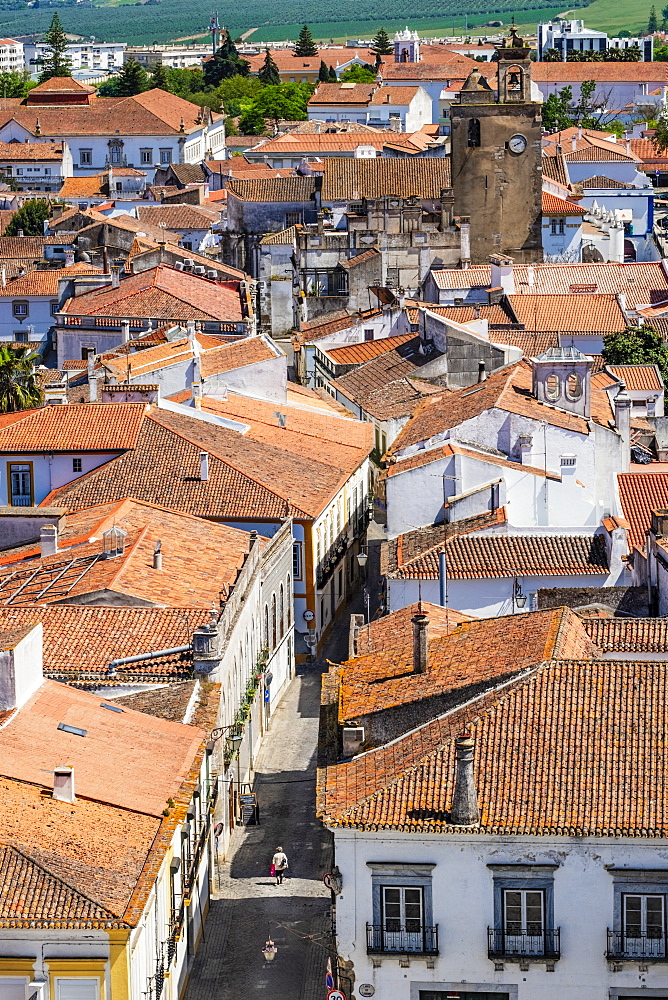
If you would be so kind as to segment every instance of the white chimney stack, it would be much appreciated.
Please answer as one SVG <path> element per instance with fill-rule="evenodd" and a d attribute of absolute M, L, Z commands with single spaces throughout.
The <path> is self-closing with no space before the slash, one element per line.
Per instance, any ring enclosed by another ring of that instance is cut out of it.
<path fill-rule="evenodd" d="M 89 379 L 89 402 L 98 402 L 98 381 L 97 376 L 90 376 Z"/>
<path fill-rule="evenodd" d="M 200 477 L 201 481 L 208 481 L 209 477 L 209 456 L 207 452 L 200 452 Z"/>
<path fill-rule="evenodd" d="M 123 320 L 121 323 L 121 338 L 123 344 L 127 344 L 130 339 L 130 325 L 129 320 Z"/>
<path fill-rule="evenodd" d="M 116 265 L 112 265 L 111 272 L 112 284 L 112 288 L 119 288 L 120 282 L 120 268 Z"/>
<path fill-rule="evenodd" d="M 56 554 L 58 550 L 58 529 L 56 525 L 46 523 L 42 525 L 40 531 L 40 549 L 42 558 Z"/>
<path fill-rule="evenodd" d="M 53 791 L 53 798 L 68 803 L 74 803 L 76 800 L 75 795 L 74 772 L 74 768 L 70 766 L 59 766 L 54 768 Z"/>
<path fill-rule="evenodd" d="M 157 570 L 162 570 L 162 561 L 161 540 L 158 540 L 155 546 L 153 556 L 153 568 Z"/>

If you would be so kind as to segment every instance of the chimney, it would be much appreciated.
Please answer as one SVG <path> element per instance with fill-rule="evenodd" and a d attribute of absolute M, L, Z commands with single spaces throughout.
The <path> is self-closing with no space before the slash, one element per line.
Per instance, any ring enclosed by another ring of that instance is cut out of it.
<path fill-rule="evenodd" d="M 70 804 L 75 802 L 74 768 L 70 766 L 58 766 L 54 768 L 53 787 L 53 798 Z"/>
<path fill-rule="evenodd" d="M 490 288 L 501 288 L 505 295 L 515 294 L 514 269 L 514 262 L 512 258 L 502 254 L 492 254 L 490 258 L 491 273 L 490 284 Z"/>
<path fill-rule="evenodd" d="M 162 561 L 161 540 L 157 540 L 154 550 L 153 557 L 153 569 L 158 570 L 162 570 Z"/>
<path fill-rule="evenodd" d="M 17 230 L 17 235 L 19 238 L 23 238 L 24 236 L 24 230 L 20 229 Z"/>
<path fill-rule="evenodd" d="M 112 283 L 112 288 L 119 288 L 120 282 L 120 267 L 117 265 L 112 265 L 111 272 Z"/>
<path fill-rule="evenodd" d="M 123 320 L 121 323 L 121 343 L 125 344 L 129 343 L 130 337 L 130 325 L 129 320 Z"/>
<path fill-rule="evenodd" d="M 478 383 L 481 383 L 487 380 L 486 365 L 484 360 L 480 360 L 478 363 Z"/>
<path fill-rule="evenodd" d="M 470 237 L 470 217 L 462 217 L 460 220 L 460 249 L 461 267 L 464 271 L 469 268 L 471 254 Z"/>
<path fill-rule="evenodd" d="M 86 357 L 87 363 L 87 374 L 89 381 L 93 376 L 94 372 L 95 358 L 96 357 L 94 349 L 88 349 Z"/>
<path fill-rule="evenodd" d="M 455 783 L 449 819 L 450 824 L 460 826 L 471 826 L 478 825 L 480 821 L 480 816 L 473 770 L 474 739 L 468 734 L 455 738 L 456 766 Z"/>
<path fill-rule="evenodd" d="M 621 438 L 622 457 L 621 472 L 628 472 L 630 468 L 630 448 L 631 426 L 631 400 L 626 391 L 626 384 L 622 381 L 618 392 L 614 400 L 614 416 L 616 428 Z"/>
<path fill-rule="evenodd" d="M 582 139 L 583 133 L 582 127 L 580 124 L 578 127 L 578 139 Z"/>
<path fill-rule="evenodd" d="M 70 249 L 66 249 L 64 256 L 64 262 L 66 267 L 70 267 L 74 265 L 75 261 L 75 255 L 74 250 Z"/>
<path fill-rule="evenodd" d="M 194 347 L 195 341 L 195 322 L 192 320 L 187 320 L 187 336 L 191 347 Z"/>
<path fill-rule="evenodd" d="M 631 155 L 631 146 L 630 139 L 626 138 L 626 151 L 627 155 Z"/>
<path fill-rule="evenodd" d="M 42 524 L 40 531 L 40 549 L 42 558 L 55 554 L 58 550 L 58 529 L 56 525 L 52 524 Z"/>
<path fill-rule="evenodd" d="M 425 673 L 428 668 L 428 624 L 429 620 L 427 616 L 423 614 L 417 614 L 411 619 L 413 627 L 413 673 Z"/>
<path fill-rule="evenodd" d="M 93 403 L 98 401 L 98 380 L 97 376 L 90 376 L 89 379 L 89 402 Z"/>
<path fill-rule="evenodd" d="M 201 409 L 202 405 L 202 387 L 200 381 L 193 381 L 191 388 L 191 400 L 194 408 Z"/>
<path fill-rule="evenodd" d="M 574 153 L 577 149 L 578 136 L 575 134 L 573 134 L 572 139 L 572 150 Z"/>
<path fill-rule="evenodd" d="M 207 452 L 202 451 L 200 454 L 200 477 L 201 481 L 208 481 L 209 477 L 209 456 Z"/>

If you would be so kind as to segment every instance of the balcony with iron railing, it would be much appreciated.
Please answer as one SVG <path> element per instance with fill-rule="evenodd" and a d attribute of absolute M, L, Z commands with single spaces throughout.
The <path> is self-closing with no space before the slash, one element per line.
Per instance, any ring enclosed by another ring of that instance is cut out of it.
<path fill-rule="evenodd" d="M 406 926 L 400 926 L 397 922 L 396 929 L 390 929 L 394 924 L 389 920 L 386 924 L 378 925 L 367 924 L 367 954 L 399 954 L 438 955 L 438 925 L 431 926 L 422 925 L 415 922 Z"/>
<path fill-rule="evenodd" d="M 664 962 L 668 961 L 668 936 L 664 933 L 631 935 L 623 932 L 608 929 L 607 936 L 607 950 L 606 955 L 609 960 L 620 961 Z"/>
<path fill-rule="evenodd" d="M 560 958 L 560 928 L 545 929 L 536 933 L 528 933 L 526 929 L 519 933 L 510 933 L 506 930 L 499 928 L 488 928 L 488 957 L 492 959 L 512 961 L 516 960 L 548 960 L 553 961 Z"/>

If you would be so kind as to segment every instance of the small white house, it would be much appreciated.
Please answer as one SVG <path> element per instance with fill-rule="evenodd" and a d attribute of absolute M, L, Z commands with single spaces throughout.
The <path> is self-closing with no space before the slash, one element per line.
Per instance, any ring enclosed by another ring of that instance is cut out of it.
<path fill-rule="evenodd" d="M 432 102 L 427 92 L 421 86 L 383 87 L 378 84 L 348 83 L 321 83 L 309 101 L 307 110 L 309 118 L 327 122 L 349 121 L 381 128 L 390 128 L 400 132 L 413 132 L 432 122 Z"/>

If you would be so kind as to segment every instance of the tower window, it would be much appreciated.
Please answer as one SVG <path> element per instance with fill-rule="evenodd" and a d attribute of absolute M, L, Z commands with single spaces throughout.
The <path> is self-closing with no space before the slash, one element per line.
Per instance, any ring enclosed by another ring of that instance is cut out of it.
<path fill-rule="evenodd" d="M 545 384 L 545 394 L 548 399 L 554 401 L 558 399 L 560 395 L 561 385 L 561 381 L 559 375 L 554 372 L 547 377 Z"/>
<path fill-rule="evenodd" d="M 523 71 L 520 66 L 514 65 L 507 70 L 506 77 L 506 91 L 509 96 L 520 97 L 523 91 Z"/>
<path fill-rule="evenodd" d="M 468 121 L 468 147 L 480 147 L 481 143 L 480 132 L 480 120 L 473 118 Z"/>
<path fill-rule="evenodd" d="M 565 222 L 564 218 L 552 218 L 551 223 L 551 235 L 563 235 L 565 230 Z"/>
<path fill-rule="evenodd" d="M 578 400 L 582 395 L 582 379 L 580 375 L 576 373 L 570 373 L 566 380 L 566 395 L 569 400 L 574 401 Z"/>

